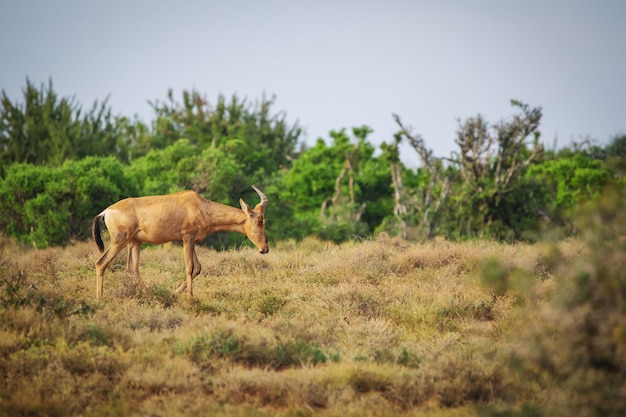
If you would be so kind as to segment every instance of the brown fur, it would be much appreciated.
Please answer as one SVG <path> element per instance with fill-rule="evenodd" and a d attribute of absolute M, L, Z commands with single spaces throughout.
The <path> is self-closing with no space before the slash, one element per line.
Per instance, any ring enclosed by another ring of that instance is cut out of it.
<path fill-rule="evenodd" d="M 269 252 L 265 229 L 264 213 L 268 198 L 259 190 L 252 186 L 262 199 L 253 210 L 240 198 L 241 209 L 206 200 L 193 191 L 182 191 L 174 194 L 124 199 L 108 207 L 94 218 L 92 232 L 95 241 L 100 251 L 105 250 L 100 234 L 100 220 L 104 220 L 111 238 L 110 246 L 96 262 L 97 282 L 97 298 L 101 299 L 103 295 L 103 275 L 110 263 L 126 245 L 128 249 L 127 271 L 139 277 L 139 256 L 142 243 L 157 244 L 182 240 L 187 280 L 177 289 L 177 293 L 188 287 L 189 296 L 193 296 L 192 280 L 201 272 L 201 266 L 196 255 L 195 244 L 201 241 L 209 234 L 220 231 L 231 231 L 245 234 L 262 253 Z"/>

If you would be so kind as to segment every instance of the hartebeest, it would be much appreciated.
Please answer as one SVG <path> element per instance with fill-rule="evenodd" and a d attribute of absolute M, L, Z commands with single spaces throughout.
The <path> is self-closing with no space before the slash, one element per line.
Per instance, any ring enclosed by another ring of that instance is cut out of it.
<path fill-rule="evenodd" d="M 245 234 L 262 254 L 269 253 L 269 247 L 266 239 L 264 214 L 269 199 L 257 188 L 252 186 L 262 200 L 252 209 L 240 198 L 241 209 L 206 200 L 194 191 L 183 191 L 167 195 L 150 196 L 124 199 L 108 207 L 94 218 L 92 230 L 93 237 L 102 255 L 96 262 L 97 282 L 97 298 L 101 299 L 103 295 L 103 278 L 105 270 L 125 245 L 128 249 L 127 271 L 133 274 L 139 279 L 139 256 L 142 243 L 159 244 L 174 241 L 182 241 L 186 273 L 186 281 L 175 292 L 180 292 L 187 286 L 190 296 L 193 296 L 192 280 L 202 271 L 194 246 L 212 232 L 231 231 Z M 100 229 L 100 222 L 103 218 L 111 238 L 109 247 L 105 252 Z"/>

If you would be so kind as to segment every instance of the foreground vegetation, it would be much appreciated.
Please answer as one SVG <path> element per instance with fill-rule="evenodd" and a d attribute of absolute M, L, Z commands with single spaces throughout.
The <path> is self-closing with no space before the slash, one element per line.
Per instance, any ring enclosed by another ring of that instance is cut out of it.
<path fill-rule="evenodd" d="M 419 244 L 381 235 L 375 239 L 336 244 L 310 238 L 276 244 L 265 257 L 249 249 L 221 252 L 198 248 L 204 272 L 197 278 L 195 299 L 172 293 L 184 276 L 181 247 L 174 245 L 147 248 L 142 251 L 141 268 L 145 289 L 125 273 L 125 258 L 120 255 L 105 278 L 105 301 L 95 301 L 95 244 L 79 243 L 63 248 L 31 249 L 4 238 L 0 243 L 0 415 L 23 416 L 176 416 L 180 415 L 245 416 L 361 416 L 422 415 L 461 416 L 625 415 L 626 409 L 626 216 L 621 195 L 582 216 L 580 239 L 549 243 L 510 245 L 485 241 L 453 243 L 441 239 Z"/>

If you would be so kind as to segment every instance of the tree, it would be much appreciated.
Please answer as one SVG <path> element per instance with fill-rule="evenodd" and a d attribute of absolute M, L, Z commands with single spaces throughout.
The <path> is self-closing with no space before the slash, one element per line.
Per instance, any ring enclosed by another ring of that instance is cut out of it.
<path fill-rule="evenodd" d="M 102 102 L 96 101 L 87 112 L 83 112 L 82 106 L 73 98 L 64 97 L 59 99 L 53 88 L 52 80 L 49 80 L 47 88 L 42 85 L 38 90 L 28 78 L 26 87 L 23 91 L 23 103 L 11 101 L 3 89 L 0 104 L 0 161 L 6 165 L 16 162 L 24 163 L 60 165 L 67 159 L 79 159 L 91 155 L 104 156 L 117 154 L 117 146 L 120 136 L 106 99 Z"/>
<path fill-rule="evenodd" d="M 329 132 L 333 142 L 329 146 L 320 138 L 314 146 L 302 152 L 299 158 L 294 160 L 292 168 L 283 173 L 276 183 L 279 204 L 284 204 L 284 209 L 292 213 L 293 226 L 286 229 L 286 237 L 300 238 L 312 234 L 338 242 L 356 235 L 363 235 L 371 232 L 379 224 L 392 208 L 388 166 L 383 160 L 374 157 L 375 148 L 366 140 L 371 131 L 367 125 L 352 129 L 352 139 L 344 129 Z"/>
<path fill-rule="evenodd" d="M 529 228 L 539 228 L 539 219 L 528 225 L 528 220 L 533 220 L 541 207 L 533 197 L 533 183 L 524 181 L 524 174 L 528 169 L 544 151 L 543 145 L 539 140 L 540 134 L 538 129 L 542 115 L 541 108 L 534 108 L 515 100 L 511 100 L 512 106 L 522 111 L 508 121 L 501 121 L 492 127 L 479 115 L 468 119 L 459 126 L 456 142 L 461 151 L 450 160 L 458 167 L 462 181 L 456 190 L 454 195 L 455 215 L 454 228 L 470 236 L 485 237 L 494 237 L 505 240 L 522 238 L 523 231 Z"/>
<path fill-rule="evenodd" d="M 626 134 L 622 133 L 613 137 L 609 144 L 606 146 L 605 151 L 607 158 L 609 166 L 616 172 L 616 175 L 623 177 L 624 173 L 626 173 Z"/>
<path fill-rule="evenodd" d="M 185 90 L 182 94 L 182 103 L 178 103 L 170 89 L 165 102 L 157 101 L 151 104 L 156 113 L 154 147 L 161 148 L 168 146 L 181 138 L 187 139 L 190 144 L 198 146 L 202 149 L 209 147 L 219 148 L 241 165 L 243 176 L 250 182 L 260 182 L 268 175 L 284 167 L 289 167 L 294 156 L 301 131 L 297 124 L 288 125 L 284 112 L 272 115 L 271 110 L 275 98 L 269 99 L 264 98 L 252 105 L 234 95 L 229 103 L 221 94 L 213 107 L 204 96 L 195 90 L 189 91 Z"/>
<path fill-rule="evenodd" d="M 384 231 L 390 231 L 394 234 L 400 235 L 403 239 L 408 239 L 409 218 L 408 220 L 409 209 L 406 201 L 407 195 L 404 185 L 403 174 L 403 165 L 400 160 L 399 147 L 401 136 L 397 134 L 394 136 L 395 142 L 390 145 L 384 142 L 381 145 L 382 154 L 381 158 L 389 163 L 390 168 L 394 202 L 393 213 L 393 220 L 391 226 L 386 219 L 379 226 L 379 230 Z"/>
<path fill-rule="evenodd" d="M 127 164 L 131 163 L 136 159 L 147 154 L 153 147 L 153 134 L 150 127 L 135 117 L 132 119 L 124 116 L 116 117 L 116 123 L 119 135 L 117 150 L 118 159 Z"/>
<path fill-rule="evenodd" d="M 151 195 L 166 194 L 188 189 L 192 189 L 210 199 L 227 204 L 238 203 L 239 196 L 235 199 L 230 198 L 234 182 L 236 183 L 242 167 L 222 150 L 210 147 L 203 150 L 189 143 L 188 139 L 181 139 L 173 144 L 163 149 L 149 151 L 146 156 L 137 159 L 125 169 L 126 174 L 138 187 L 139 195 Z"/>
<path fill-rule="evenodd" d="M 456 140 L 459 150 L 447 158 L 435 157 L 420 135 L 415 134 L 403 124 L 399 116 L 393 116 L 400 129 L 395 138 L 395 145 L 387 145 L 391 156 L 402 139 L 407 139 L 419 156 L 422 163 L 419 186 L 413 189 L 401 188 L 400 172 L 396 167 L 393 181 L 396 188 L 396 217 L 401 221 L 408 218 L 412 224 L 419 226 L 419 236 L 427 238 L 443 232 L 449 237 L 494 237 L 500 239 L 521 239 L 525 230 L 538 228 L 537 212 L 543 203 L 534 198 L 540 186 L 523 175 L 543 151 L 543 146 L 539 141 L 538 128 L 542 113 L 540 108 L 531 108 L 525 104 L 512 99 L 511 104 L 522 111 L 509 121 L 501 121 L 492 127 L 479 115 L 460 122 Z M 392 166 L 398 162 L 391 158 Z"/>
<path fill-rule="evenodd" d="M 446 169 L 441 158 L 434 157 L 431 150 L 427 148 L 421 135 L 413 134 L 410 127 L 405 127 L 399 116 L 394 114 L 394 119 L 400 128 L 399 132 L 395 135 L 394 154 L 403 138 L 406 138 L 417 153 L 422 163 L 422 171 L 420 177 L 426 180 L 426 184 L 411 190 L 409 195 L 402 186 L 401 172 L 398 168 L 395 157 L 391 159 L 394 186 L 396 190 L 396 216 L 401 225 L 403 237 L 409 237 L 407 221 L 404 219 L 411 218 L 417 227 L 414 237 L 430 239 L 434 237 L 441 218 L 450 189 L 451 181 L 456 173 L 452 170 Z"/>
<path fill-rule="evenodd" d="M 530 167 L 525 176 L 532 181 L 543 185 L 543 210 L 554 224 L 570 225 L 574 209 L 582 202 L 595 200 L 599 198 L 603 190 L 613 176 L 605 157 L 592 146 L 575 144 L 570 148 L 564 148 L 549 159 Z"/>

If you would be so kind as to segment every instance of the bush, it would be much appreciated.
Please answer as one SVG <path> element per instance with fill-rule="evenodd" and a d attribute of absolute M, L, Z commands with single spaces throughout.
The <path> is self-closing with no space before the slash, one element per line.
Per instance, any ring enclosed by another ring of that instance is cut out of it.
<path fill-rule="evenodd" d="M 548 395 L 545 407 L 547 415 L 617 416 L 626 415 L 625 389 L 626 383 L 626 250 L 626 191 L 621 189 L 605 190 L 604 196 L 597 204 L 589 205 L 579 212 L 577 224 L 589 249 L 589 255 L 568 259 L 562 256 L 552 260 L 556 289 L 550 302 L 540 308 L 530 302 L 526 317 L 527 323 L 537 323 L 514 342 L 510 363 L 518 371 L 521 392 L 528 390 L 527 381 L 536 381 L 538 387 Z"/>
<path fill-rule="evenodd" d="M 136 194 L 136 189 L 124 174 L 121 163 L 114 158 L 88 157 L 79 161 L 67 161 L 58 168 L 41 167 L 28 164 L 15 164 L 9 167 L 5 177 L 0 182 L 0 209 L 5 215 L 0 221 L 0 226 L 7 236 L 15 237 L 23 243 L 28 243 L 40 248 L 56 245 L 64 245 L 73 239 L 84 239 L 90 236 L 91 224 L 94 215 L 121 198 Z"/>

